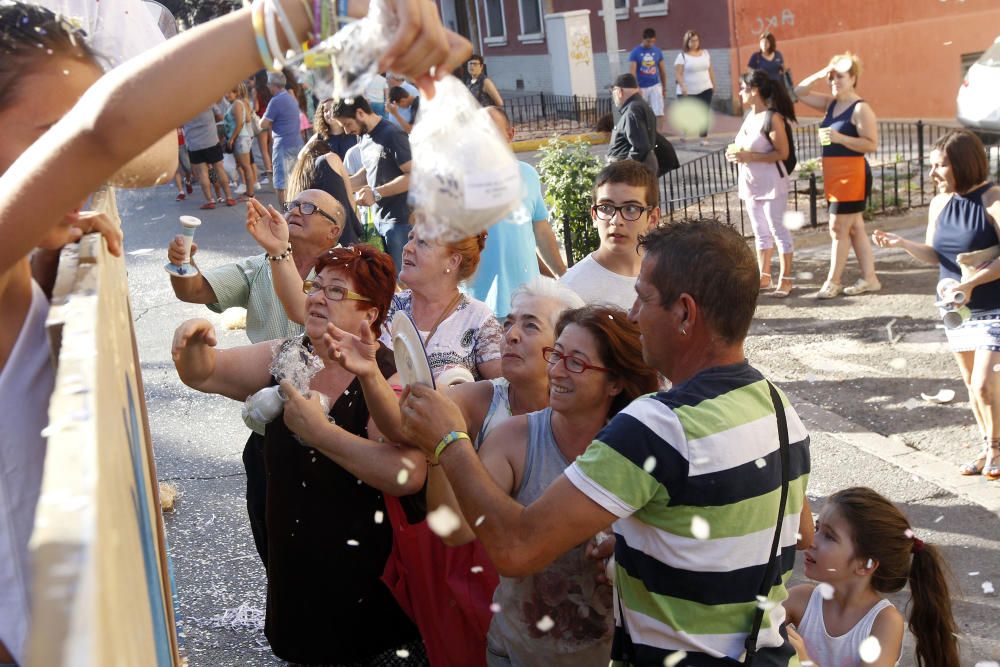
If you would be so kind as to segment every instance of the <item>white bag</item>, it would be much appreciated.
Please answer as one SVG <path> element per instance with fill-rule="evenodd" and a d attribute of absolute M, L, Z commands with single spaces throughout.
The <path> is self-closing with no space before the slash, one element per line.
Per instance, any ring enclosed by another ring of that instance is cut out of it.
<path fill-rule="evenodd" d="M 522 196 L 522 184 L 519 165 L 506 139 L 500 132 L 489 115 L 472 96 L 464 84 L 451 75 L 436 84 L 433 97 L 422 100 L 410 137 L 412 160 L 408 201 L 422 220 L 424 234 L 444 240 L 455 240 L 476 235 L 520 207 Z"/>

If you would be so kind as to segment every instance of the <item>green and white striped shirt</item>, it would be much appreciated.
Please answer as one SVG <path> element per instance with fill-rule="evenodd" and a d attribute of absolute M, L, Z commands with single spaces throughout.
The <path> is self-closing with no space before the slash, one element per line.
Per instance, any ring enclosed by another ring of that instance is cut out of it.
<path fill-rule="evenodd" d="M 208 304 L 208 308 L 217 314 L 234 307 L 242 307 L 247 309 L 246 333 L 252 343 L 276 339 L 284 339 L 299 335 L 303 332 L 303 326 L 289 321 L 282 305 L 275 292 L 270 263 L 264 254 L 249 257 L 237 262 L 202 271 L 205 279 L 212 287 L 217 299 L 216 303 Z M 312 269 L 307 279 L 315 278 L 315 273 Z"/>
<path fill-rule="evenodd" d="M 617 631 L 611 658 L 631 664 L 662 665 L 667 655 L 684 650 L 699 665 L 724 664 L 741 656 L 751 626 L 775 528 L 781 488 L 781 464 L 777 424 L 767 384 L 760 373 L 745 363 L 708 369 L 671 390 L 637 399 L 615 417 L 565 474 L 578 489 L 618 518 L 615 525 Z M 787 598 L 786 582 L 794 562 L 796 538 L 810 466 L 808 433 L 783 394 L 790 441 L 790 484 L 781 533 L 781 564 L 769 593 L 754 665 L 798 665 L 794 651 L 777 631 L 785 617 L 781 602 Z"/>

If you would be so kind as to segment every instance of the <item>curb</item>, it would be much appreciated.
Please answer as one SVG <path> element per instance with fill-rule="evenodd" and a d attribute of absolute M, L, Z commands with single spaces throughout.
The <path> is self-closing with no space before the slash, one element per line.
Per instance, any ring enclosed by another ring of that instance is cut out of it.
<path fill-rule="evenodd" d="M 570 134 L 560 135 L 554 134 L 549 137 L 522 140 L 512 142 L 511 147 L 514 153 L 537 151 L 543 145 L 553 138 L 557 138 L 572 142 L 583 142 L 593 145 L 609 143 L 610 137 L 609 133 L 585 133 L 583 134 Z"/>
<path fill-rule="evenodd" d="M 839 415 L 813 404 L 801 401 L 789 393 L 789 399 L 803 422 L 812 426 L 811 430 L 824 432 L 844 443 L 893 465 L 907 474 L 919 477 L 957 496 L 967 499 L 1000 517 L 1000 482 L 987 482 L 983 478 L 962 476 L 957 471 L 959 466 L 928 453 L 914 449 L 897 440 L 871 432 Z"/>

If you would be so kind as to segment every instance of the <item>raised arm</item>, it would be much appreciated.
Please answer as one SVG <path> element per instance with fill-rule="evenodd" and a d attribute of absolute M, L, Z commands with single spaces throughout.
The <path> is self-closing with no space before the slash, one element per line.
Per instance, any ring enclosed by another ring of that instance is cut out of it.
<path fill-rule="evenodd" d="M 795 92 L 801 102 L 815 109 L 825 112 L 830 103 L 833 99 L 833 96 L 827 93 L 811 92 L 811 87 L 815 82 L 826 79 L 832 68 L 829 65 L 807 77 L 798 83 L 795 88 Z"/>
<path fill-rule="evenodd" d="M 172 357 L 179 377 L 185 384 L 201 392 L 219 394 L 235 400 L 241 401 L 267 385 L 270 378 L 269 366 L 272 355 L 272 341 L 224 350 L 216 350 L 217 339 L 213 325 L 206 319 L 192 319 L 183 323 L 176 329 L 172 344 Z"/>
<path fill-rule="evenodd" d="M 280 257 L 286 253 L 289 247 L 289 235 L 287 222 L 276 209 L 269 205 L 265 208 L 258 200 L 250 198 L 247 202 L 246 230 L 260 245 L 269 257 Z M 285 311 L 287 317 L 290 321 L 300 324 L 305 323 L 306 297 L 303 291 L 303 280 L 296 267 L 294 259 L 290 254 L 281 259 L 269 260 L 274 290 Z"/>

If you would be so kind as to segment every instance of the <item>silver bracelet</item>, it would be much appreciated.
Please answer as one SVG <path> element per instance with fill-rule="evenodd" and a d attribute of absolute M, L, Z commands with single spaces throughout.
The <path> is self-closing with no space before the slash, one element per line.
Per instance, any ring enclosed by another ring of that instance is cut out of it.
<path fill-rule="evenodd" d="M 289 244 L 286 250 L 281 254 L 276 256 L 272 256 L 268 254 L 265 254 L 267 260 L 274 262 L 278 262 L 284 260 L 292 255 L 292 246 Z"/>

